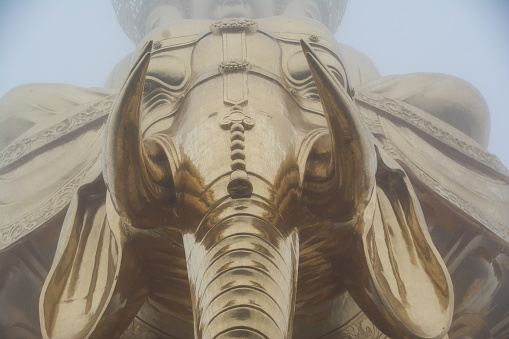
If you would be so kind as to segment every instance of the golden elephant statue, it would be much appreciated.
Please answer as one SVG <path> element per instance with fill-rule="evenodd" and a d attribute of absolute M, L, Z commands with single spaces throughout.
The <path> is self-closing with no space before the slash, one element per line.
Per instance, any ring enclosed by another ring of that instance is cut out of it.
<path fill-rule="evenodd" d="M 158 16 L 148 16 L 147 22 L 159 23 L 142 40 L 128 67 L 124 67 L 121 89 L 86 90 L 64 87 L 35 88 L 39 96 L 51 96 L 60 113 L 34 122 L 25 134 L 11 142 L 0 155 L 2 190 L 11 195 L 2 208 L 1 261 L 5 275 L 0 297 L 9 313 L 0 322 L 7 339 L 22 334 L 31 338 L 339 338 L 448 338 L 455 310 L 451 276 L 427 229 L 425 215 L 436 234 L 441 229 L 432 217 L 442 205 L 429 206 L 429 196 L 443 192 L 418 177 L 420 165 L 406 150 L 421 146 L 439 153 L 441 145 L 429 138 L 446 123 L 432 114 L 383 93 L 389 86 L 393 92 L 415 80 L 401 77 L 396 84 L 374 78 L 362 80 L 328 29 L 315 20 L 294 15 L 253 19 L 184 20 L 162 25 Z M 10 108 L 34 88 L 26 87 L 4 100 Z M 503 181 L 508 172 L 487 160 L 484 165 Z M 411 114 L 416 111 L 432 123 L 424 125 Z M 440 85 L 451 79 L 421 76 Z M 459 322 L 454 333 L 467 334 Z M 442 254 L 451 248 L 437 241 Z M 235 6 L 251 6 L 249 1 L 233 2 Z M 440 177 L 432 167 L 429 181 Z M 304 0 L 305 6 L 327 3 Z M 470 297 L 464 293 L 463 313 Z M 33 187 L 29 195 L 19 187 Z M 497 189 L 507 195 L 505 183 Z M 493 296 L 500 282 L 491 288 Z"/>

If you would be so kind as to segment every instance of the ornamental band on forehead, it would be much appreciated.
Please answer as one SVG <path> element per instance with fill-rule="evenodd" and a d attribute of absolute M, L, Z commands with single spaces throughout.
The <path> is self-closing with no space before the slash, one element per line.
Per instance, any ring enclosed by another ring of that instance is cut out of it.
<path fill-rule="evenodd" d="M 111 0 L 119 22 L 127 36 L 137 45 L 145 35 L 145 19 L 152 9 L 160 5 L 169 4 L 174 6 L 182 13 L 184 17 L 189 17 L 189 6 L 190 0 Z M 340 24 L 346 9 L 347 0 L 314 0 L 318 5 L 322 18 L 322 22 L 331 32 L 335 33 Z M 280 14 L 285 6 L 290 2 L 295 0 L 276 0 L 278 4 L 278 14 Z"/>

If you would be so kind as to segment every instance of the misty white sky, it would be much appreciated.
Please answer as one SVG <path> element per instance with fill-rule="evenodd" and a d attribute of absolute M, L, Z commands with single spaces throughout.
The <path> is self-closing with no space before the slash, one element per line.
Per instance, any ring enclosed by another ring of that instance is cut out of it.
<path fill-rule="evenodd" d="M 355 47 L 370 57 L 383 75 L 423 72 L 447 73 L 464 79 L 475 85 L 485 97 L 490 107 L 492 119 L 492 130 L 489 150 L 499 156 L 505 165 L 509 166 L 509 46 L 509 0 L 350 0 L 343 23 L 336 36 L 339 41 Z M 0 96 L 13 87 L 28 83 L 66 83 L 84 87 L 102 87 L 114 65 L 134 48 L 117 23 L 110 0 L 0 0 Z"/>

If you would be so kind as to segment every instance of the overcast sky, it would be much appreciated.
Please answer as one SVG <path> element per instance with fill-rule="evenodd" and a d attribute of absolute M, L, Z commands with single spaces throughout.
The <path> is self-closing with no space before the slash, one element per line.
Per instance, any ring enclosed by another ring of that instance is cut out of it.
<path fill-rule="evenodd" d="M 348 44 L 360 50 L 372 59 L 383 75 L 423 72 L 446 73 L 465 79 L 475 85 L 485 97 L 490 107 L 492 119 L 492 130 L 489 150 L 499 156 L 504 163 L 509 167 L 509 102 L 509 0 L 350 0 L 343 24 L 336 36 L 340 42 Z M 102 87 L 114 65 L 134 48 L 117 23 L 110 0 L 0 0 L 0 96 L 13 87 L 27 83 L 66 83 L 84 87 Z"/>

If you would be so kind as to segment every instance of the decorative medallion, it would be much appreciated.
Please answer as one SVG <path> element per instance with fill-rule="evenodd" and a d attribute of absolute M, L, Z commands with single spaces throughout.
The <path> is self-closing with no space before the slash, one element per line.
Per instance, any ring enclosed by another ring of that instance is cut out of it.
<path fill-rule="evenodd" d="M 320 41 L 320 38 L 316 35 L 312 35 L 309 37 L 310 41 L 315 42 L 315 43 Z"/>
<path fill-rule="evenodd" d="M 211 25 L 210 30 L 215 34 L 220 34 L 224 32 L 256 32 L 258 28 L 257 22 L 251 19 L 245 18 L 227 18 L 216 22 Z"/>
<path fill-rule="evenodd" d="M 230 59 L 224 61 L 220 63 L 219 67 L 220 73 L 233 72 L 246 71 L 250 68 L 250 63 L 246 60 Z"/>

